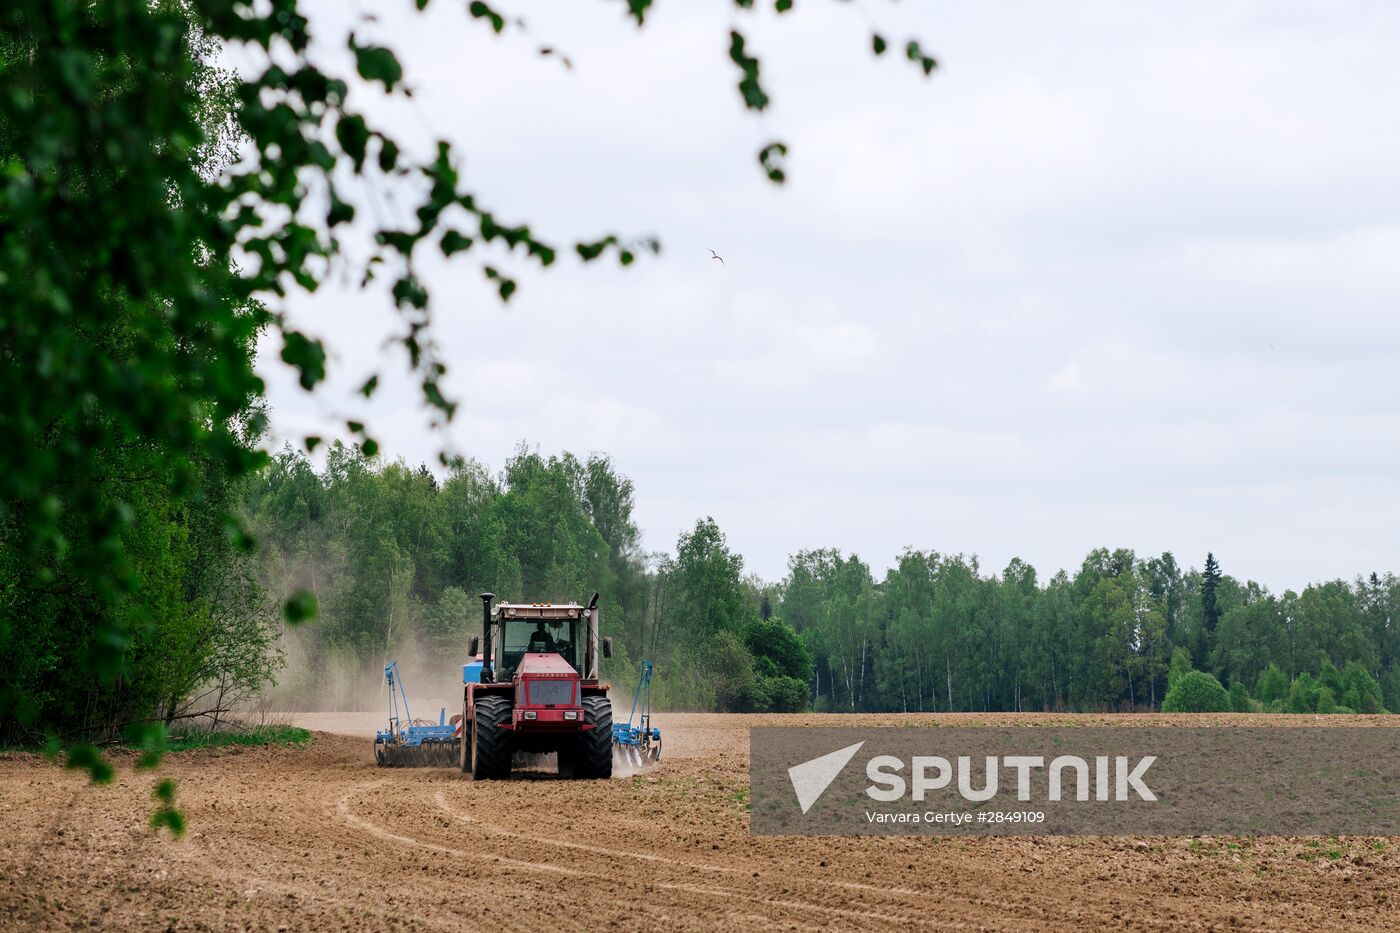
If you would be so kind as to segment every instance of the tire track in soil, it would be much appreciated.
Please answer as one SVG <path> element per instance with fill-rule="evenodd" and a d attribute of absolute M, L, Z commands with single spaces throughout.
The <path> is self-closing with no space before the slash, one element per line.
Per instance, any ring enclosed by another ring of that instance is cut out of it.
<path fill-rule="evenodd" d="M 183 850 L 177 856 L 185 865 L 201 873 L 214 885 L 226 883 L 235 878 L 240 889 L 247 885 L 252 887 L 236 892 L 241 899 L 252 899 L 252 895 L 266 892 L 279 894 L 286 900 L 289 895 L 299 901 L 313 901 L 360 918 L 367 912 L 373 914 L 376 926 L 384 928 L 406 919 L 387 908 L 371 903 L 368 907 L 364 902 L 320 891 L 308 890 L 304 885 L 272 878 L 245 868 L 232 868 L 225 862 L 215 859 L 208 850 L 201 849 L 197 855 Z M 415 917 L 414 922 L 425 923 L 438 929 L 454 930 L 462 928 L 460 921 Z"/>
<path fill-rule="evenodd" d="M 944 874 L 940 883 L 921 891 L 905 887 L 826 879 L 814 882 L 825 888 L 837 888 L 883 899 L 913 899 L 915 904 L 882 904 L 877 907 L 911 910 L 913 914 L 898 917 L 901 924 L 932 924 L 942 929 L 986 928 L 985 921 L 976 918 L 994 915 L 1000 926 L 1012 929 L 1041 930 L 1077 901 L 1067 893 L 1067 885 L 1047 876 L 1020 877 L 1014 885 L 1007 886 L 1004 869 L 997 860 L 970 854 L 938 867 Z M 657 854 L 589 844 L 497 826 L 454 810 L 441 789 L 434 793 L 435 804 L 456 821 L 493 836 L 514 838 L 547 846 L 568 848 L 614 858 L 628 858 L 692 871 L 746 875 L 748 870 L 671 858 Z M 788 863 L 778 869 L 785 877 L 799 877 L 812 866 L 800 857 L 777 855 Z M 861 909 L 858 915 L 882 919 L 890 915 Z M 1108 920 L 1090 911 L 1082 916 L 1083 922 Z M 895 836 L 883 842 L 896 844 L 931 840 L 902 840 Z M 932 854 L 926 848 L 913 855 L 906 853 L 895 860 Z M 656 828 L 652 823 L 631 820 L 637 828 Z M 892 859 L 897 853 L 888 851 L 879 854 Z M 998 894 L 1010 890 L 1017 895 Z M 1170 922 L 1155 925 L 1168 928 Z M 967 919 L 953 916 L 954 911 Z"/>
<path fill-rule="evenodd" d="M 607 847 L 526 833 L 489 824 L 462 813 L 447 802 L 444 792 L 440 790 L 433 795 L 436 805 L 452 819 L 480 829 L 492 835 L 509 837 L 551 846 L 569 848 L 614 858 L 628 858 L 692 871 L 744 875 L 744 870 L 729 866 L 689 861 L 653 853 Z M 838 880 L 823 880 L 822 885 L 881 896 L 901 896 L 909 898 L 926 898 L 929 893 L 898 886 L 886 886 Z"/>
<path fill-rule="evenodd" d="M 886 914 L 862 909 L 836 907 L 735 888 L 696 884 L 692 882 L 664 881 L 653 879 L 634 881 L 547 862 L 534 862 L 492 853 L 495 862 L 522 871 L 534 871 L 605 882 L 631 887 L 655 888 L 717 899 L 726 904 L 738 899 L 760 907 L 804 911 L 848 919 L 874 921 L 905 925 L 922 925 L 927 922 L 920 916 Z M 462 850 L 391 831 L 353 813 L 349 802 L 357 793 L 353 790 L 340 797 L 336 805 L 337 815 L 349 825 L 385 840 L 434 852 L 468 858 L 468 853 Z M 457 814 L 450 814 L 463 824 L 486 830 L 485 836 L 518 834 L 483 826 L 475 821 Z M 482 859 L 483 853 L 472 853 L 471 858 Z M 551 844 L 557 844 L 559 840 L 546 840 Z"/>

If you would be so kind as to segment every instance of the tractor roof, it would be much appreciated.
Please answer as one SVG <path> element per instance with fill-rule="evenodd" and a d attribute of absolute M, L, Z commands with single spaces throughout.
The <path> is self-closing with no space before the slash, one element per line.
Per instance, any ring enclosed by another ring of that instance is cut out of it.
<path fill-rule="evenodd" d="M 519 604 L 499 603 L 492 608 L 492 620 L 497 621 L 505 619 L 539 619 L 544 620 L 580 618 L 584 611 L 584 607 L 574 602 L 561 604 L 545 603 L 523 603 Z"/>

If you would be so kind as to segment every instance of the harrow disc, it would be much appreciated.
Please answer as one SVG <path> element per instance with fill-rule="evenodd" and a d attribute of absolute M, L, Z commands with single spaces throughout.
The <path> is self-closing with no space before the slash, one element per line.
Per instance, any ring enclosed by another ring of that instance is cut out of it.
<path fill-rule="evenodd" d="M 457 743 L 433 741 L 414 745 L 387 746 L 387 745 L 376 746 L 376 758 L 381 767 L 448 767 L 455 764 L 459 750 Z"/>

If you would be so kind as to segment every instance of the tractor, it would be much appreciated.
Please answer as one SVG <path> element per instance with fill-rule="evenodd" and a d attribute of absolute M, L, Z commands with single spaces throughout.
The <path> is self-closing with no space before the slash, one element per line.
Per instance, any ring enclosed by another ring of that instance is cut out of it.
<path fill-rule="evenodd" d="M 482 593 L 483 629 L 482 637 L 472 636 L 469 655 L 482 654 L 479 673 L 473 664 L 465 669 L 460 768 L 478 780 L 509 778 L 515 753 L 557 754 L 559 774 L 579 779 L 602 779 L 612 777 L 613 722 L 607 684 L 600 683 L 598 675 L 599 656 L 612 657 L 611 638 L 599 639 L 598 594 L 586 604 L 500 603 L 493 606 L 494 594 Z"/>

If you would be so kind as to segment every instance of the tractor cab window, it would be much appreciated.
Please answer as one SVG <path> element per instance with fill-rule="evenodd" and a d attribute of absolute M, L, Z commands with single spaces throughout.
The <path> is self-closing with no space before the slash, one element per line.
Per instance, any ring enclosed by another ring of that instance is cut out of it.
<path fill-rule="evenodd" d="M 551 653 L 558 654 L 577 670 L 580 662 L 577 653 L 577 636 L 579 624 L 578 620 L 550 620 L 524 619 L 520 620 L 507 620 L 502 624 L 501 651 L 498 679 L 512 679 L 525 653 Z"/>

